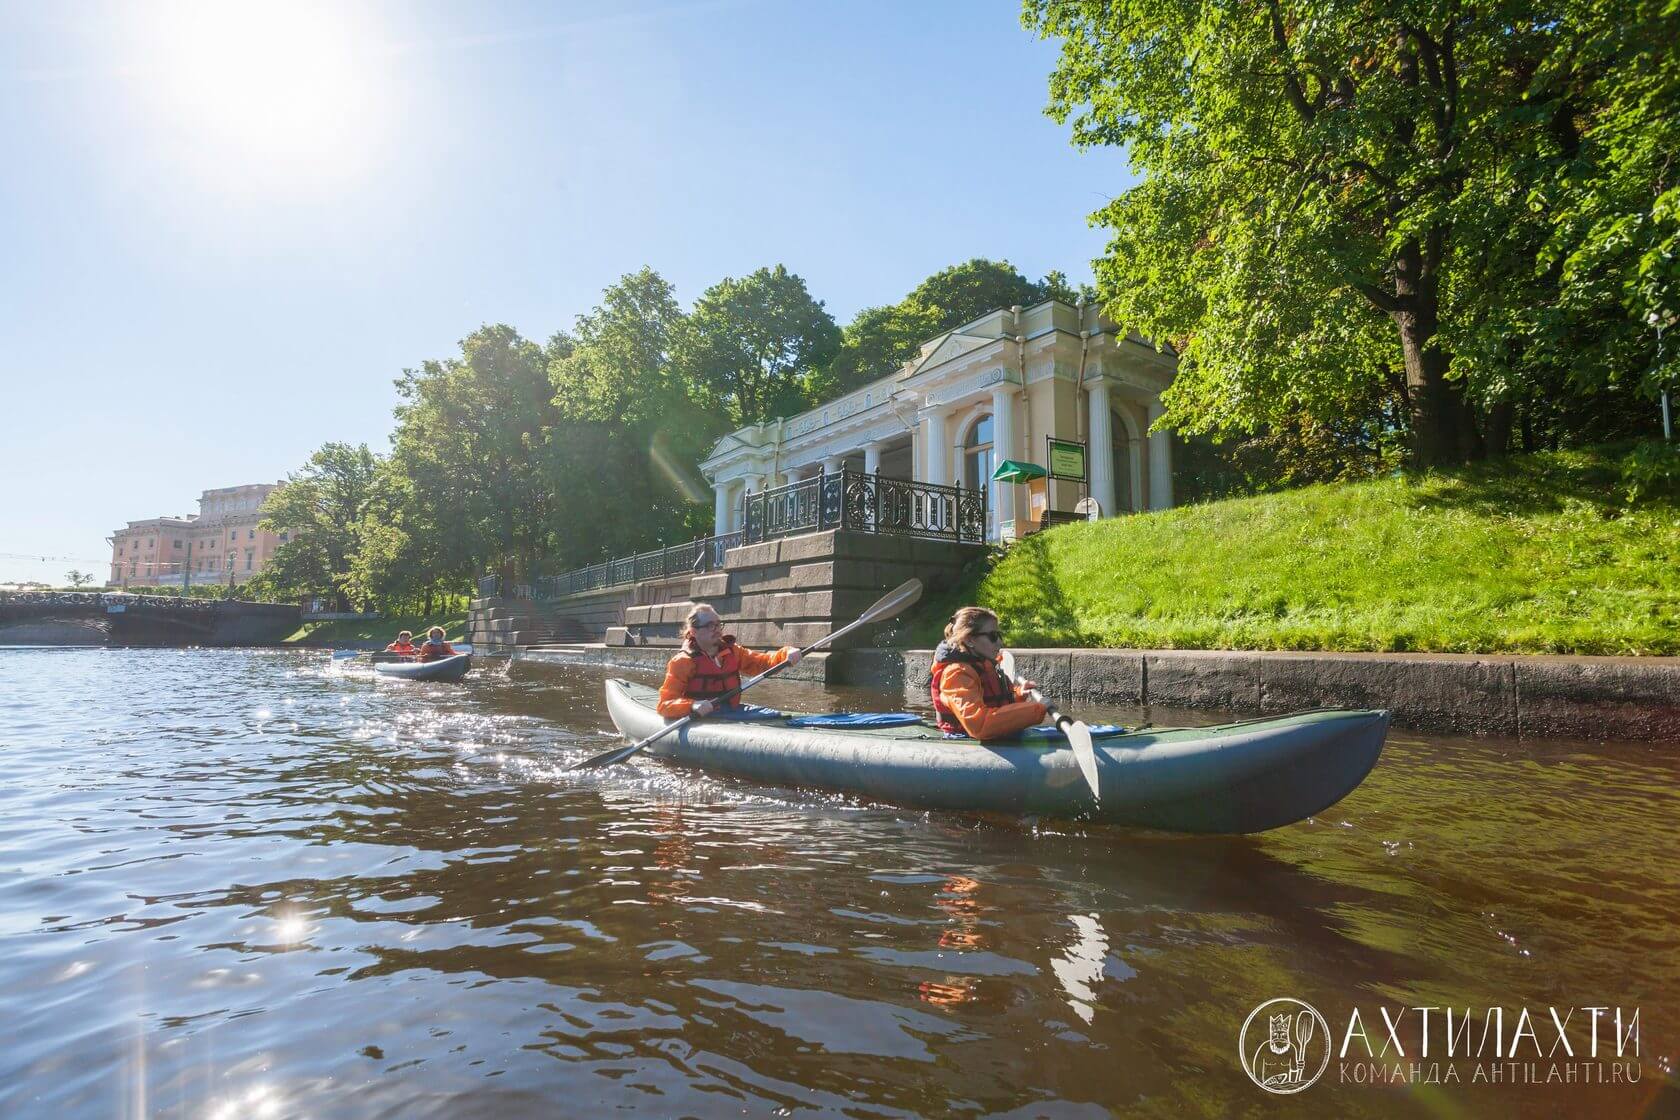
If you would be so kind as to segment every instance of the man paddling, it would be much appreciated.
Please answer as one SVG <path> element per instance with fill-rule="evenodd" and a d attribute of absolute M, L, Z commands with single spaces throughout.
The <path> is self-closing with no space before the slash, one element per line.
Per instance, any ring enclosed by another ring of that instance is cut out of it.
<path fill-rule="evenodd" d="M 386 647 L 384 652 L 399 655 L 405 658 L 412 658 L 417 654 L 417 650 L 412 641 L 412 632 L 407 630 L 401 630 L 395 640 Z"/>
<path fill-rule="evenodd" d="M 800 660 L 801 652 L 792 647 L 783 647 L 772 653 L 758 653 L 737 644 L 733 636 L 723 634 L 721 619 L 709 603 L 699 603 L 689 613 L 684 623 L 682 651 L 670 659 L 657 706 L 658 713 L 668 719 L 709 716 L 719 705 L 718 699 L 739 688 L 743 674 L 758 674 L 784 662 L 793 666 Z M 725 707 L 740 707 L 739 699 L 733 696 L 720 702 Z"/>

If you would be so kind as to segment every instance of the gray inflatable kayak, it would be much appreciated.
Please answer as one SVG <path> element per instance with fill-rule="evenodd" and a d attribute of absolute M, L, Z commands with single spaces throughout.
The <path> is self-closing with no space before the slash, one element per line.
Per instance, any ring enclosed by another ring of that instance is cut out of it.
<path fill-rule="evenodd" d="M 1096 740 L 1100 802 L 1095 802 L 1066 743 L 1041 745 L 950 739 L 927 723 L 879 729 L 802 729 L 788 726 L 787 718 L 755 722 L 695 720 L 645 749 L 680 764 L 770 784 L 828 789 L 919 808 L 1066 818 L 1192 833 L 1247 833 L 1283 826 L 1324 811 L 1357 787 L 1378 760 L 1389 724 L 1388 712 L 1329 710 L 1201 728 L 1142 730 Z M 655 712 L 656 689 L 612 678 L 604 685 L 609 712 L 620 733 L 633 740 L 652 734 L 667 722 Z"/>
<path fill-rule="evenodd" d="M 407 679 L 449 681 L 460 681 L 470 668 L 471 654 L 463 653 L 427 662 L 404 661 L 375 663 L 374 667 L 377 672 L 383 675 Z"/>

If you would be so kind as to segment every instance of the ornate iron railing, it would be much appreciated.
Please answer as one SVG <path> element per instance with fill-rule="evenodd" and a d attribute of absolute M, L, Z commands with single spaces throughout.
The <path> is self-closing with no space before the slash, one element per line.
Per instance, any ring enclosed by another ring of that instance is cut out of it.
<path fill-rule="evenodd" d="M 985 491 L 890 478 L 846 469 L 836 474 L 822 474 L 747 497 L 742 543 L 753 543 L 806 532 L 819 532 L 834 529 L 948 539 L 982 544 L 986 537 L 987 511 Z"/>
<path fill-rule="evenodd" d="M 708 572 L 721 567 L 726 551 L 742 542 L 740 532 L 701 538 L 668 547 L 610 560 L 538 580 L 534 589 L 537 598 L 551 598 L 641 581 Z"/>
<path fill-rule="evenodd" d="M 723 567 L 725 552 L 734 547 L 798 534 L 836 529 L 945 539 L 980 544 L 986 540 L 987 507 L 985 490 L 946 486 L 889 478 L 848 469 L 836 474 L 823 474 L 746 497 L 742 531 L 696 539 L 685 543 L 607 561 L 537 580 L 531 590 L 537 599 L 549 599 L 641 581 L 708 572 Z"/>

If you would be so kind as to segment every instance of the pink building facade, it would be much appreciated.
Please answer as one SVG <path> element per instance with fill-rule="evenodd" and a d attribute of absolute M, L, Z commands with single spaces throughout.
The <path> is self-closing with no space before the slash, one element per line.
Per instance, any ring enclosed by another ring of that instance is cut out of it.
<path fill-rule="evenodd" d="M 238 585 L 259 573 L 286 537 L 260 529 L 263 503 L 278 484 L 251 484 L 204 491 L 198 501 L 200 513 L 185 517 L 157 517 L 131 522 L 108 537 L 112 549 L 109 587 L 150 586 L 185 586 L 196 584 Z"/>

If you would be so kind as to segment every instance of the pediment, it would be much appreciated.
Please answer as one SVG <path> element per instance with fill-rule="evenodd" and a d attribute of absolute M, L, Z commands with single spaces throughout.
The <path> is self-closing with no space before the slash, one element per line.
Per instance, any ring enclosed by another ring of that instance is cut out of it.
<path fill-rule="evenodd" d="M 997 341 L 997 337 L 984 337 L 951 332 L 925 352 L 911 367 L 909 376 L 913 376 Z"/>

